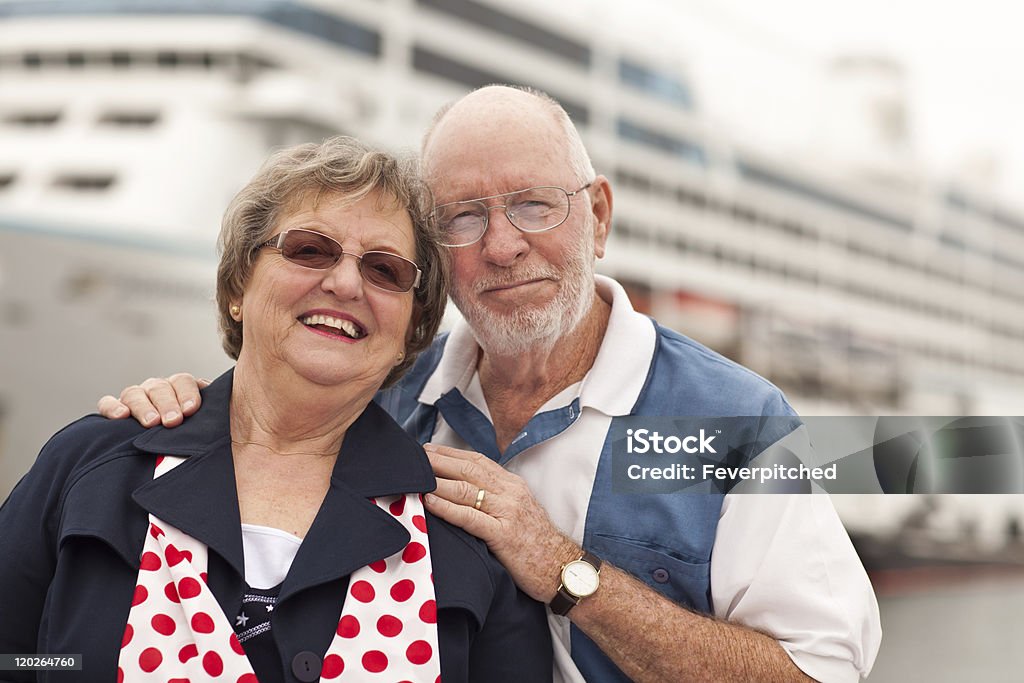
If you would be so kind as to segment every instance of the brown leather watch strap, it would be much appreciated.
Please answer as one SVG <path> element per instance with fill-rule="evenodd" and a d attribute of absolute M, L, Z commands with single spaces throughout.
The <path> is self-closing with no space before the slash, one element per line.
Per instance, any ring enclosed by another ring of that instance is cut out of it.
<path fill-rule="evenodd" d="M 564 616 L 582 600 L 569 592 L 561 582 L 555 596 L 549 604 L 549 607 L 555 615 Z M 588 551 L 584 551 L 583 556 L 576 561 L 582 560 L 593 566 L 597 572 L 600 572 L 602 560 Z"/>

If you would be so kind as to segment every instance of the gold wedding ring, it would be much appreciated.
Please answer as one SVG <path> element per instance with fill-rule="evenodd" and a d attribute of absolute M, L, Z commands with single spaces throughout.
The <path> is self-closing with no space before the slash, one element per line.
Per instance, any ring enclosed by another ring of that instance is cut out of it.
<path fill-rule="evenodd" d="M 474 506 L 474 509 L 480 510 L 484 500 L 486 494 L 485 490 L 481 488 L 478 492 Z"/>

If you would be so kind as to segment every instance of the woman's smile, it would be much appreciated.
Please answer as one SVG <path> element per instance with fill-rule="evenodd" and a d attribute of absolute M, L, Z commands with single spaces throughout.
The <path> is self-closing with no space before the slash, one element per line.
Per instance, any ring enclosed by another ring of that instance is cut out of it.
<path fill-rule="evenodd" d="M 310 331 L 320 335 L 352 342 L 365 338 L 368 333 L 365 327 L 356 319 L 343 313 L 335 312 L 311 311 L 300 316 L 297 320 L 307 327 Z"/>

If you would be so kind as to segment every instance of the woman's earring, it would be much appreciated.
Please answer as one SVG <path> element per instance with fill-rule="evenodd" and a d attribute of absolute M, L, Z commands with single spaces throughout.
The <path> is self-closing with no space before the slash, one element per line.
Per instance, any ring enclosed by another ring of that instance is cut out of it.
<path fill-rule="evenodd" d="M 395 365 L 400 364 L 404 361 L 405 357 L 405 355 L 404 351 L 400 351 L 397 356 L 397 361 Z"/>
<path fill-rule="evenodd" d="M 230 314 L 236 321 L 240 321 L 241 313 L 240 306 L 236 305 L 232 305 L 230 308 Z"/>

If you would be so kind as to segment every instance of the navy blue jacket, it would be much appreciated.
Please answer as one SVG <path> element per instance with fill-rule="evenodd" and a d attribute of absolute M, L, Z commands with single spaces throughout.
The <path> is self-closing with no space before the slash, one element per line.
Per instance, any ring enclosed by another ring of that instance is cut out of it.
<path fill-rule="evenodd" d="M 209 546 L 209 586 L 227 616 L 238 614 L 245 585 L 239 513 L 229 435 L 229 403 L 233 376 L 230 371 L 203 391 L 203 408 L 180 428 L 143 430 L 134 420 L 110 421 L 94 416 L 80 419 L 54 436 L 0 510 L 0 653 L 83 654 L 83 671 L 39 674 L 38 680 L 114 681 L 121 640 L 130 607 L 150 512 Z M 421 447 L 373 402 L 348 431 L 325 498 L 285 580 L 273 616 L 273 633 L 279 650 L 283 681 L 296 681 L 290 664 L 299 653 L 311 652 L 322 658 L 334 635 L 351 571 L 400 551 L 410 538 L 398 522 L 367 499 L 373 496 L 434 490 L 435 480 Z M 427 514 L 437 603 L 441 668 L 444 683 L 463 681 L 548 681 L 552 673 L 551 645 L 543 606 L 523 595 L 481 541 Z M 160 453 L 188 458 L 178 467 L 154 481 L 155 459 Z M 34 672 L 0 672 L 0 680 L 37 680 Z"/>

